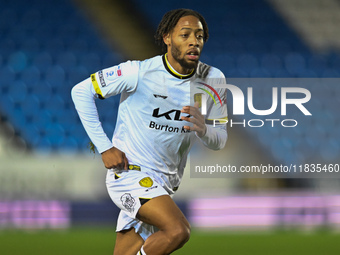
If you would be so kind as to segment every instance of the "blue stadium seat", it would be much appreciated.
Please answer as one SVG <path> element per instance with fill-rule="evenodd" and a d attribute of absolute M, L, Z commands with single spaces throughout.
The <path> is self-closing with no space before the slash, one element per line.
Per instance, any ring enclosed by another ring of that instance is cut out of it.
<path fill-rule="evenodd" d="M 75 66 L 77 67 L 69 68 L 68 71 L 68 79 L 71 84 L 74 85 L 89 77 L 91 73 L 83 66 Z M 94 73 L 95 71 L 91 72 Z"/>
<path fill-rule="evenodd" d="M 59 65 L 65 70 L 74 68 L 77 64 L 77 59 L 74 53 L 70 51 L 66 51 L 57 56 L 55 65 L 56 64 Z"/>
<path fill-rule="evenodd" d="M 46 40 L 46 43 L 42 46 L 42 50 L 46 51 L 47 52 L 53 52 L 53 53 L 55 57 L 62 53 L 66 51 L 65 40 L 64 42 L 63 38 L 58 37 L 55 35 L 48 38 L 44 38 L 44 36 L 40 35 L 42 37 L 39 39 L 44 40 Z"/>
<path fill-rule="evenodd" d="M 34 84 L 40 81 L 41 74 L 39 70 L 36 66 L 30 66 L 22 71 L 21 75 L 21 79 L 27 84 L 28 84 L 29 88 L 33 88 Z"/>
<path fill-rule="evenodd" d="M 285 67 L 288 72 L 294 76 L 302 72 L 306 69 L 306 61 L 303 55 L 302 55 L 298 53 L 288 53 L 284 58 Z"/>
<path fill-rule="evenodd" d="M 236 61 L 237 67 L 239 69 L 249 74 L 250 72 L 259 67 L 259 64 L 257 58 L 252 55 L 248 54 L 243 54 L 238 57 Z"/>
<path fill-rule="evenodd" d="M 40 103 L 39 99 L 36 95 L 32 94 L 28 94 L 25 98 L 25 99 L 20 102 L 20 108 L 23 114 L 27 119 L 28 122 L 32 122 L 33 120 L 33 116 L 35 116 L 38 108 L 40 107 Z"/>
<path fill-rule="evenodd" d="M 75 153 L 81 149 L 76 138 L 75 138 L 71 135 L 67 136 L 65 136 L 63 140 L 61 145 L 60 145 L 67 153 L 68 154 L 73 152 Z"/>
<path fill-rule="evenodd" d="M 87 38 L 81 38 L 83 39 L 79 39 L 73 40 L 69 43 L 66 46 L 66 50 L 70 52 L 72 52 L 80 56 L 87 54 L 89 53 L 90 47 Z"/>
<path fill-rule="evenodd" d="M 264 68 L 270 72 L 273 73 L 277 71 L 282 69 L 283 67 L 282 59 L 277 55 L 275 54 L 265 54 L 261 57 L 260 64 L 261 62 L 261 67 Z"/>
<path fill-rule="evenodd" d="M 269 52 L 269 48 L 267 44 L 263 42 L 261 42 L 257 40 L 255 40 L 247 42 L 245 48 L 246 46 L 246 51 L 252 54 L 264 54 L 268 52 Z"/>
<path fill-rule="evenodd" d="M 275 54 L 285 55 L 288 54 L 293 51 L 292 47 L 291 46 L 288 42 L 284 41 L 273 41 L 271 45 L 271 52 Z"/>
<path fill-rule="evenodd" d="M 39 41 L 35 38 L 30 38 L 28 36 L 22 44 L 22 50 L 27 53 L 27 54 L 29 58 L 33 56 L 34 56 L 41 51 L 41 46 Z"/>
<path fill-rule="evenodd" d="M 313 55 L 309 57 L 307 64 L 308 69 L 314 70 L 318 74 L 319 78 L 327 69 L 329 64 L 327 58 L 323 56 L 315 55 Z"/>
<path fill-rule="evenodd" d="M 52 65 L 53 61 L 51 54 L 45 51 L 42 52 L 37 54 L 36 54 L 33 59 L 33 64 L 42 72 L 43 72 L 47 69 Z"/>
<path fill-rule="evenodd" d="M 105 52 L 101 53 L 104 55 L 102 59 L 102 64 L 101 68 L 107 68 L 112 66 L 117 65 L 122 62 L 124 58 L 123 57 L 119 52 L 114 52 L 104 53 Z M 97 69 L 96 71 L 98 71 Z"/>
<path fill-rule="evenodd" d="M 16 75 L 14 71 L 11 67 L 7 66 L 3 66 L 0 70 L 0 74 L 1 80 L 0 86 L 3 88 L 7 88 L 13 83 L 16 78 Z"/>
<path fill-rule="evenodd" d="M 272 77 L 272 75 L 267 69 L 263 68 L 259 67 L 261 68 L 256 68 L 250 71 L 250 77 L 258 77 L 256 78 L 266 77 L 264 78 Z"/>
<path fill-rule="evenodd" d="M 65 81 L 65 70 L 59 65 L 53 65 L 46 70 L 45 77 L 45 81 L 49 82 L 50 83 L 52 87 L 57 87 L 64 83 Z"/>
<path fill-rule="evenodd" d="M 12 99 L 14 103 L 20 103 L 25 100 L 27 93 L 27 85 L 22 81 L 16 81 L 11 84 L 10 85 L 8 89 L 8 96 Z"/>
<path fill-rule="evenodd" d="M 53 149 L 55 149 L 59 147 L 63 142 L 65 133 L 65 131 L 62 125 L 54 123 L 50 123 L 46 128 L 44 131 L 45 131 L 46 137 L 50 144 Z"/>
<path fill-rule="evenodd" d="M 32 118 L 32 123 L 34 123 L 38 129 L 38 130 L 42 132 L 45 128 L 47 126 L 51 123 L 53 123 L 53 116 L 51 112 L 49 110 L 43 109 L 36 113 Z"/>
<path fill-rule="evenodd" d="M 16 24 L 17 22 L 17 14 L 15 10 L 15 8 L 1 8 L 0 23 L 0 29 L 4 29 L 9 28 L 12 24 Z"/>
<path fill-rule="evenodd" d="M 235 59 L 228 54 L 219 54 L 212 59 L 212 64 L 217 67 L 224 70 L 228 70 L 236 68 L 236 63 Z"/>
<path fill-rule="evenodd" d="M 15 105 L 14 101 L 11 97 L 10 98 L 6 92 L 5 96 L 4 94 L 1 95 L 0 106 L 0 111 L 2 114 L 6 114 L 6 117 L 11 115 L 15 107 Z"/>
<path fill-rule="evenodd" d="M 234 78 L 245 78 L 250 77 L 247 75 L 249 74 L 244 71 L 238 68 L 234 68 L 234 69 L 227 70 L 223 69 L 224 73 L 227 76 L 225 77 Z"/>
<path fill-rule="evenodd" d="M 27 56 L 24 52 L 20 51 L 16 51 L 18 52 L 13 52 L 9 57 L 8 64 L 14 71 L 18 72 L 22 71 L 27 67 L 28 61 Z"/>
<path fill-rule="evenodd" d="M 99 55 L 93 52 L 89 52 L 91 53 L 85 53 L 81 55 L 80 56 L 79 60 L 79 64 L 83 66 L 91 73 L 92 73 L 96 72 L 99 67 L 102 66 L 100 57 L 99 56 Z M 111 65 L 115 65 L 115 63 L 111 63 Z M 84 75 L 83 79 L 85 77 Z"/>
<path fill-rule="evenodd" d="M 5 32 L 2 39 L 0 41 L 0 51 L 2 55 L 3 55 L 5 59 L 8 59 L 10 54 L 11 54 L 16 50 L 17 46 L 16 44 L 18 44 L 13 39 L 9 38 L 6 32 Z"/>
<path fill-rule="evenodd" d="M 39 98 L 40 101 L 44 106 L 48 104 L 49 101 L 52 96 L 52 87 L 49 82 L 48 82 L 40 80 L 36 82 L 35 82 L 32 87 L 32 91 L 31 93 L 35 95 Z M 42 110 L 44 109 L 39 109 Z"/>

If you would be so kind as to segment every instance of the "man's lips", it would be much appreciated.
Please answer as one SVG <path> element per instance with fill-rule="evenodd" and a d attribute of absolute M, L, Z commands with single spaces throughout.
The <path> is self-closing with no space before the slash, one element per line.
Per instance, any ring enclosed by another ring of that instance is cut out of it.
<path fill-rule="evenodd" d="M 186 55 L 187 55 L 190 60 L 198 60 L 199 58 L 199 51 L 197 50 L 189 50 Z"/>
<path fill-rule="evenodd" d="M 198 60 L 199 59 L 199 55 L 187 55 L 189 60 Z"/>

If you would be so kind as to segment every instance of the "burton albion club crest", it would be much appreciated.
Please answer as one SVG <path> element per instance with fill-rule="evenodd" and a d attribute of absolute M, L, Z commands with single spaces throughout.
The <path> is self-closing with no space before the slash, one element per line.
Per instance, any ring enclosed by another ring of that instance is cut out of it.
<path fill-rule="evenodd" d="M 143 187 L 149 188 L 150 187 L 153 185 L 153 181 L 150 177 L 146 177 L 144 178 L 139 181 L 139 184 Z"/>

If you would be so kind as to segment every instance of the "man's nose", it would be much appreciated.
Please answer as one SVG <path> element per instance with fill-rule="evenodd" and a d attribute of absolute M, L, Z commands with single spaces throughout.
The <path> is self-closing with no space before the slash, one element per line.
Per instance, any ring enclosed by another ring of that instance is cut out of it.
<path fill-rule="evenodd" d="M 189 45 L 192 46 L 198 47 L 199 45 L 199 39 L 195 36 L 197 35 L 191 34 L 193 35 L 190 35 Z"/>

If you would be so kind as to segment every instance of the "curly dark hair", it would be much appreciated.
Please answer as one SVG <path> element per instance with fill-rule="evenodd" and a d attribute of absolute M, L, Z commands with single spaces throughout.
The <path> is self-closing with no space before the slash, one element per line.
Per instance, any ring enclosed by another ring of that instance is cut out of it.
<path fill-rule="evenodd" d="M 163 36 L 171 32 L 176 25 L 180 18 L 191 15 L 197 17 L 200 21 L 202 23 L 204 35 L 203 33 L 203 39 L 205 43 L 208 40 L 209 34 L 208 26 L 204 18 L 201 14 L 196 11 L 189 9 L 175 9 L 165 13 L 161 21 L 158 26 L 155 36 L 155 40 L 158 45 L 162 47 L 162 51 L 165 52 L 167 51 L 167 46 L 164 42 L 163 40 Z"/>

